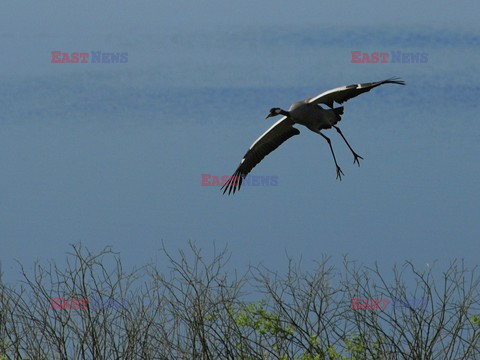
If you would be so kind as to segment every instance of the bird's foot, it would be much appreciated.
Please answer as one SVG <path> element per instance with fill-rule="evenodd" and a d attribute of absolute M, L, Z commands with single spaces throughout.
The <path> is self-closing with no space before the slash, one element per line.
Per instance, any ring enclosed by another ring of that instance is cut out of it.
<path fill-rule="evenodd" d="M 360 166 L 359 159 L 362 159 L 363 161 L 363 157 L 362 157 L 354 152 L 353 151 L 354 159 L 354 165 L 356 162 L 358 166 Z"/>
<path fill-rule="evenodd" d="M 337 177 L 335 177 L 341 181 L 342 180 L 341 176 L 344 175 L 343 171 L 341 169 L 337 164 L 336 167 Z"/>

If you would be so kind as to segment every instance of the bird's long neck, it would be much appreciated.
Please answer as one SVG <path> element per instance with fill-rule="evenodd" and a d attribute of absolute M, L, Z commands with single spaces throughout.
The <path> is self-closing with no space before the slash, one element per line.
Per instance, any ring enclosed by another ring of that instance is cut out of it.
<path fill-rule="evenodd" d="M 290 116 L 290 113 L 289 112 L 282 109 L 280 109 L 279 112 L 279 114 L 289 117 L 287 116 Z"/>

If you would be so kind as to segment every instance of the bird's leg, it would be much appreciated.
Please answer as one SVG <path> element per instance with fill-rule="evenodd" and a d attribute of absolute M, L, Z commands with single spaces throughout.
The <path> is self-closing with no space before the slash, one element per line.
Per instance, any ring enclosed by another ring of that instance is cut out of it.
<path fill-rule="evenodd" d="M 354 164 L 355 162 L 359 165 L 357 166 L 360 166 L 359 159 L 362 159 L 363 161 L 363 157 L 362 157 L 355 152 L 350 145 L 339 128 L 337 126 L 333 125 L 332 125 L 337 131 L 341 136 L 351 151 L 354 157 Z"/>
<path fill-rule="evenodd" d="M 341 176 L 344 175 L 344 174 L 339 166 L 338 166 L 331 142 L 330 138 L 329 138 L 319 131 L 317 133 L 321 135 L 327 142 L 328 143 L 334 160 L 336 167 L 337 179 L 341 180 Z"/>

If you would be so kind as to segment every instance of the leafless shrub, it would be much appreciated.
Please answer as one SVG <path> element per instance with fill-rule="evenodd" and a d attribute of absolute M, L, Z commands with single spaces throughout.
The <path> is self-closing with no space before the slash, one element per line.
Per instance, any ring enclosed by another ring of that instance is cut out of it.
<path fill-rule="evenodd" d="M 435 266 L 420 270 L 409 262 L 388 272 L 355 264 L 345 259 L 341 270 L 329 265 L 330 260 L 324 256 L 312 271 L 304 271 L 300 263 L 288 258 L 288 269 L 284 276 L 262 266 L 254 267 L 242 275 L 227 271 L 229 257 L 226 249 L 215 251 L 211 257 L 206 256 L 191 242 L 188 252 L 180 250 L 176 256 L 162 248 L 170 267 L 167 273 L 161 272 L 154 263 L 126 273 L 119 257 L 109 247 L 94 255 L 79 244 L 73 245 L 64 267 L 49 262 L 46 266 L 36 263 L 31 275 L 20 265 L 22 281 L 14 286 L 4 284 L 0 272 L 0 359 L 267 359 L 299 359 L 303 360 L 332 359 L 480 359 L 479 277 L 476 268 L 468 270 L 462 262 L 454 261 L 440 274 L 434 271 Z M 67 299 L 67 304 L 52 302 L 54 298 Z M 368 304 L 368 308 L 351 308 L 355 302 L 360 305 Z M 88 299 L 88 303 L 80 303 L 72 299 Z M 407 299 L 422 299 L 418 303 Z"/>

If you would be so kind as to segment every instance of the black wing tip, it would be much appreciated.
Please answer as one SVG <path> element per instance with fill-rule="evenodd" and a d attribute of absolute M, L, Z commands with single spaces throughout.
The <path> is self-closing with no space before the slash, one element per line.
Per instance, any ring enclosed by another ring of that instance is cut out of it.
<path fill-rule="evenodd" d="M 387 79 L 381 82 L 385 84 L 387 83 L 403 85 L 406 85 L 405 81 L 398 77 L 394 77 Z"/>
<path fill-rule="evenodd" d="M 228 189 L 228 195 L 235 194 L 235 192 L 240 190 L 242 181 L 244 176 L 246 175 L 242 174 L 241 174 L 240 170 L 237 170 L 227 181 L 221 188 L 220 190 L 224 189 L 223 190 L 223 194 L 224 196 Z"/>

